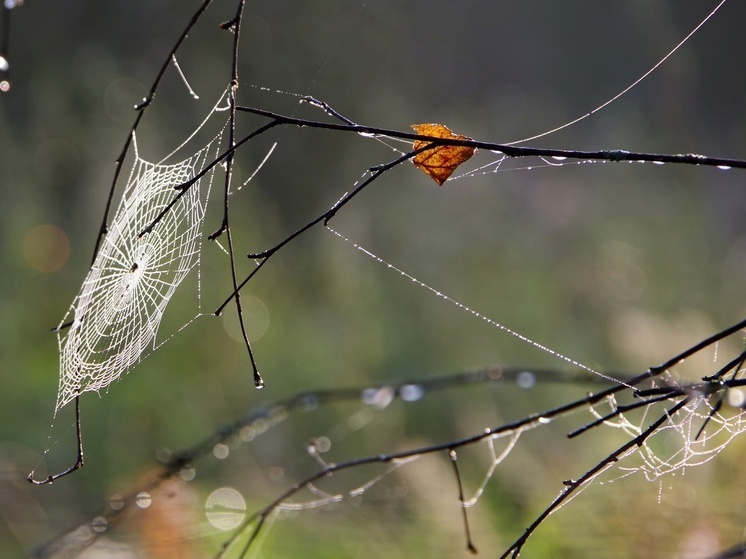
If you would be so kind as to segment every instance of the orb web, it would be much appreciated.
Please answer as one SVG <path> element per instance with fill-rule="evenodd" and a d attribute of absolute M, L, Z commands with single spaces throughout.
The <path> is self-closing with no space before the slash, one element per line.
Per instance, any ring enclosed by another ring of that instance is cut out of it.
<path fill-rule="evenodd" d="M 216 158 L 223 132 L 189 158 L 173 164 L 151 163 L 140 157 L 133 133 L 134 160 L 121 201 L 100 248 L 79 292 L 57 330 L 60 358 L 60 378 L 56 411 L 82 393 L 106 388 L 158 346 L 157 334 L 166 308 L 178 287 L 200 261 L 201 232 L 214 171 L 203 175 L 174 202 L 179 192 L 176 187 L 195 178 L 202 169 Z M 157 219 L 156 226 L 143 233 Z M 160 215 L 170 205 L 169 211 Z"/>

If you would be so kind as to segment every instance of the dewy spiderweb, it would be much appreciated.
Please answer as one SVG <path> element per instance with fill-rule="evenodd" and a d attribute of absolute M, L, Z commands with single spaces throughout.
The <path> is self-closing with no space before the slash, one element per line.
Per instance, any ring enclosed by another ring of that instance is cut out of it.
<path fill-rule="evenodd" d="M 222 131 L 209 143 L 190 157 L 174 164 L 150 163 L 141 158 L 133 134 L 134 162 L 120 204 L 93 264 L 78 294 L 58 329 L 60 360 L 60 380 L 56 407 L 57 411 L 82 392 L 97 391 L 107 387 L 158 346 L 157 333 L 166 307 L 181 282 L 199 264 L 202 226 L 214 172 L 208 173 L 188 189 L 148 233 L 141 234 L 177 196 L 176 187 L 194 178 L 201 169 L 216 158 L 222 137 Z M 69 330 L 62 326 L 70 322 Z"/>

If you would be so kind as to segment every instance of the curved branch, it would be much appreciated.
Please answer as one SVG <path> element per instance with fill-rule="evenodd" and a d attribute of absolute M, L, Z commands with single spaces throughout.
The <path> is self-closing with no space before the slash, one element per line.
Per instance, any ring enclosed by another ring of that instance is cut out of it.
<path fill-rule="evenodd" d="M 706 156 L 699 154 L 659 154 L 621 150 L 598 150 L 590 151 L 524 147 L 507 144 L 471 140 L 434 138 L 429 136 L 389 129 L 355 124 L 342 124 L 323 122 L 283 115 L 262 109 L 250 107 L 237 107 L 237 110 L 270 118 L 279 124 L 284 124 L 307 128 L 315 128 L 347 132 L 358 134 L 390 137 L 407 140 L 416 140 L 433 142 L 431 146 L 448 145 L 478 148 L 501 153 L 510 157 L 526 157 L 533 156 L 588 160 L 603 160 L 613 162 L 645 162 L 668 163 L 746 169 L 746 160 Z"/>

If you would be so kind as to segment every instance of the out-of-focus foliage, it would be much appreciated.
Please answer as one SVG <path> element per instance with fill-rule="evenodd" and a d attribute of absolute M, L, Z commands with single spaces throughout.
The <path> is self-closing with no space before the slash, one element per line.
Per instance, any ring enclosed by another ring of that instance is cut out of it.
<path fill-rule="evenodd" d="M 257 393 L 232 312 L 200 319 L 99 397 L 88 395 L 82 399 L 86 468 L 49 487 L 33 488 L 24 481 L 30 468 L 63 469 L 74 457 L 71 405 L 61 411 L 48 441 L 57 386 L 58 352 L 52 329 L 59 322 L 86 275 L 116 159 L 141 99 L 197 3 L 82 0 L 62 3 L 27 2 L 12 13 L 11 91 L 0 95 L 0 443 L 0 557 L 20 557 L 37 544 L 90 518 L 114 495 L 136 486 L 151 471 L 157 449 L 186 447 L 259 404 L 305 390 L 415 378 L 492 363 L 563 368 L 566 364 L 489 326 L 398 276 L 320 228 L 285 248 L 243 291 L 250 333 L 267 388 Z M 744 173 L 685 167 L 605 163 L 554 167 L 535 160 L 534 169 L 466 177 L 438 190 L 408 163 L 390 172 L 335 217 L 332 226 L 393 264 L 478 311 L 593 368 L 638 371 L 664 360 L 719 328 L 744 318 L 746 253 Z M 314 95 L 358 123 L 405 130 L 411 122 L 443 122 L 474 139 L 508 142 L 548 130 L 588 112 L 630 84 L 682 39 L 714 7 L 698 1 L 633 2 L 472 2 L 466 12 L 458 1 L 247 2 L 241 46 L 239 103 L 320 119 L 326 115 L 279 91 Z M 194 482 L 168 488 L 184 514 L 175 526 L 169 508 L 149 509 L 150 520 L 133 515 L 111 541 L 154 548 L 154 525 L 173 537 L 187 526 L 195 557 L 213 550 L 226 535 L 207 531 L 203 505 L 214 488 L 239 487 L 251 512 L 318 467 L 302 450 L 311 437 L 329 436 L 334 444 L 326 458 L 335 461 L 464 436 L 584 394 L 588 387 L 551 385 L 529 391 L 498 387 L 432 396 L 412 405 L 376 410 L 348 404 L 289 421 L 233 452 L 230 461 L 213 459 L 198 468 Z M 746 77 L 742 68 L 744 5 L 733 0 L 649 78 L 599 114 L 533 144 L 556 148 L 611 149 L 746 157 Z M 656 485 L 637 476 L 590 489 L 548 522 L 526 556 L 625 557 L 702 556 L 743 537 L 742 441 L 738 440 L 717 461 Z M 403 468 L 360 508 L 345 504 L 277 522 L 265 544 L 267 557 L 454 556 L 466 551 L 451 466 L 439 455 Z M 279 145 L 259 175 L 230 198 L 238 256 L 268 248 L 335 203 L 370 168 L 394 157 L 388 148 L 332 131 L 287 128 L 238 152 L 236 185 L 247 179 L 274 141 Z M 586 470 L 604 440 L 567 443 L 564 423 L 530 433 L 497 473 L 471 515 L 477 548 L 490 555 L 510 542 L 559 490 L 561 480 Z M 231 35 L 216 28 L 234 14 L 234 2 L 219 1 L 189 38 L 178 62 L 200 99 L 194 100 L 171 68 L 138 137 L 141 154 L 157 161 L 195 128 L 229 82 Z M 217 246 L 207 245 L 202 268 L 202 310 L 209 314 L 231 292 L 227 260 Z M 488 464 L 481 447 L 459 458 L 473 492 Z M 216 230 L 222 217 L 218 195 L 208 209 L 206 233 Z M 693 379 L 715 359 L 709 355 L 681 369 Z M 253 129 L 260 120 L 239 118 L 239 136 Z M 241 276 L 253 266 L 240 258 Z"/>

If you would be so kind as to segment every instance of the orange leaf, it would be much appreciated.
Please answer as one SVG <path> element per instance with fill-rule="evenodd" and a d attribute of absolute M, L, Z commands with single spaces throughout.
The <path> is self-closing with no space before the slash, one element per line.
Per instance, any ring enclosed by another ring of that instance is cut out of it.
<path fill-rule="evenodd" d="M 414 165 L 433 179 L 439 186 L 446 181 L 459 165 L 470 159 L 477 152 L 476 148 L 471 147 L 447 145 L 440 145 L 424 151 L 416 155 L 413 159 Z M 449 128 L 441 124 L 419 124 L 410 126 L 418 134 L 440 139 L 471 140 L 468 136 L 454 134 Z M 426 146 L 430 143 L 425 140 L 415 140 L 412 149 L 416 150 Z"/>

